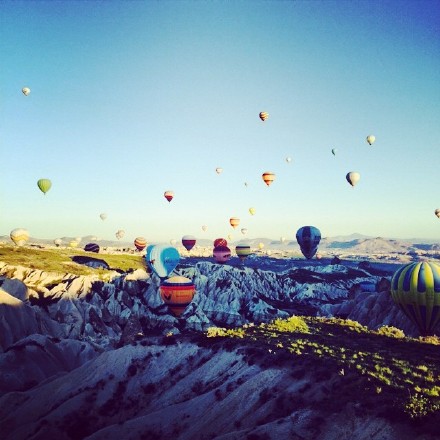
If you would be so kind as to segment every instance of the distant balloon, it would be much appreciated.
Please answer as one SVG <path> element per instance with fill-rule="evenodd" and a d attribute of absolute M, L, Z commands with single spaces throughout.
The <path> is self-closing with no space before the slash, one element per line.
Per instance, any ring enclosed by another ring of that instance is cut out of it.
<path fill-rule="evenodd" d="M 245 187 L 248 187 L 248 183 L 246 182 L 244 182 Z"/>
<path fill-rule="evenodd" d="M 60 238 L 58 238 L 54 240 L 54 244 L 58 247 L 62 244 L 62 239 Z"/>
<path fill-rule="evenodd" d="M 241 244 L 236 246 L 235 249 L 237 256 L 243 261 L 251 252 L 250 246 Z"/>
<path fill-rule="evenodd" d="M 282 236 L 281 238 L 280 236 L 280 242 L 283 243 L 285 243 L 283 242 L 287 239 L 286 238 Z"/>
<path fill-rule="evenodd" d="M 230 218 L 230 222 L 229 220 L 231 226 L 235 229 L 239 225 L 240 221 L 240 219 L 235 217 Z"/>
<path fill-rule="evenodd" d="M 335 148 L 334 147 L 331 151 L 334 156 L 336 155 L 337 149 Z"/>
<path fill-rule="evenodd" d="M 29 239 L 29 233 L 26 229 L 22 228 L 16 228 L 10 232 L 10 237 L 13 242 L 18 246 L 24 246 L 25 244 Z"/>
<path fill-rule="evenodd" d="M 195 293 L 195 284 L 189 279 L 182 276 L 173 276 L 163 282 L 160 287 L 160 292 L 162 300 L 167 304 L 171 312 L 176 316 L 180 316 L 191 302 Z"/>
<path fill-rule="evenodd" d="M 268 120 L 269 114 L 267 112 L 262 111 L 262 112 L 259 113 L 259 118 L 264 122 L 267 118 Z"/>
<path fill-rule="evenodd" d="M 76 240 L 72 240 L 70 241 L 68 246 L 71 248 L 75 248 L 78 247 L 78 242 Z"/>
<path fill-rule="evenodd" d="M 188 252 L 193 248 L 196 243 L 196 239 L 194 236 L 190 235 L 186 235 L 182 237 L 182 244 L 186 249 Z"/>
<path fill-rule="evenodd" d="M 242 228 L 241 231 L 242 234 L 245 235 L 247 234 L 248 230 L 247 228 Z"/>
<path fill-rule="evenodd" d="M 391 295 L 394 301 L 411 321 L 416 325 L 422 335 L 432 335 L 440 322 L 440 264 L 432 262 L 414 262 L 406 265 L 397 270 L 393 276 L 391 282 Z"/>
<path fill-rule="evenodd" d="M 217 174 L 221 174 L 223 172 L 223 168 L 219 167 L 218 168 L 217 166 L 216 171 Z"/>
<path fill-rule="evenodd" d="M 167 200 L 168 202 L 172 202 L 170 201 L 172 200 L 174 196 L 174 192 L 172 191 L 165 191 L 164 196 Z"/>
<path fill-rule="evenodd" d="M 49 191 L 52 185 L 51 181 L 52 180 L 45 178 L 37 180 L 37 184 L 38 188 L 45 194 Z"/>
<path fill-rule="evenodd" d="M 100 216 L 101 220 L 104 220 L 102 221 L 106 220 L 107 216 L 107 214 L 105 213 L 101 213 Z"/>
<path fill-rule="evenodd" d="M 29 95 L 31 91 L 30 88 L 26 87 L 23 87 L 22 89 L 22 93 L 26 96 L 28 96 Z"/>
<path fill-rule="evenodd" d="M 252 207 L 250 209 L 249 207 L 249 212 L 251 215 L 255 215 L 256 211 L 256 209 Z"/>
<path fill-rule="evenodd" d="M 202 228 L 203 232 L 206 232 L 208 228 L 207 225 L 202 225 Z"/>
<path fill-rule="evenodd" d="M 299 245 L 302 253 L 307 259 L 311 259 L 317 251 L 321 236 L 319 229 L 313 226 L 304 226 L 299 229 L 296 234 L 296 238 Z"/>
<path fill-rule="evenodd" d="M 292 159 L 291 157 L 286 157 L 286 159 L 285 159 L 287 163 L 289 163 L 293 160 Z"/>
<path fill-rule="evenodd" d="M 440 208 L 438 209 L 435 210 L 435 215 L 440 218 Z"/>
<path fill-rule="evenodd" d="M 145 238 L 140 236 L 134 240 L 134 244 L 137 250 L 140 251 L 144 250 L 147 244 L 147 242 Z"/>
<path fill-rule="evenodd" d="M 232 241 L 233 237 L 231 234 L 228 234 L 227 239 L 228 237 L 228 240 Z"/>
<path fill-rule="evenodd" d="M 226 246 L 216 246 L 213 251 L 213 255 L 217 263 L 224 263 L 230 259 L 231 255 L 231 250 Z"/>
<path fill-rule="evenodd" d="M 264 243 L 260 242 L 258 245 L 258 247 L 261 251 L 265 246 Z"/>
<path fill-rule="evenodd" d="M 215 238 L 213 245 L 215 246 L 213 247 L 223 246 L 227 246 L 227 241 L 223 238 L 218 238 L 216 240 Z"/>
<path fill-rule="evenodd" d="M 100 249 L 99 245 L 96 243 L 89 243 L 85 245 L 84 250 L 88 252 L 90 252 L 99 253 Z"/>
<path fill-rule="evenodd" d="M 180 256 L 178 250 L 174 247 L 163 245 L 151 245 L 147 247 L 145 259 L 147 264 L 154 273 L 161 278 L 168 277 L 178 264 L 180 260 Z"/>
<path fill-rule="evenodd" d="M 346 174 L 346 179 L 349 184 L 354 187 L 357 184 L 360 179 L 360 174 L 357 172 L 350 172 Z"/>
<path fill-rule="evenodd" d="M 367 141 L 369 145 L 371 145 L 375 142 L 375 138 L 376 139 L 374 135 L 369 135 L 368 137 L 367 135 L 366 141 Z"/>
<path fill-rule="evenodd" d="M 119 240 L 124 237 L 125 233 L 125 231 L 123 230 L 118 230 L 115 234 L 116 238 Z"/>
<path fill-rule="evenodd" d="M 275 174 L 271 172 L 266 172 L 262 174 L 262 178 L 264 182 L 265 182 L 267 186 L 270 186 L 275 179 Z"/>
<path fill-rule="evenodd" d="M 177 245 L 177 240 L 175 239 L 170 239 L 170 244 L 174 246 L 176 243 Z"/>

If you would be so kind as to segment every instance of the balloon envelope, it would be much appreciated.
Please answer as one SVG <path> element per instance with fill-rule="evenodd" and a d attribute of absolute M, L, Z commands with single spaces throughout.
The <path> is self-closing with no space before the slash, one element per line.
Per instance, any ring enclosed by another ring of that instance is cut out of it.
<path fill-rule="evenodd" d="M 240 221 L 240 219 L 238 218 L 233 217 L 229 219 L 231 220 L 229 221 L 231 226 L 235 229 L 239 225 Z"/>
<path fill-rule="evenodd" d="M 213 245 L 215 246 L 213 247 L 223 246 L 227 246 L 227 240 L 223 238 L 218 238 L 216 240 L 215 238 Z"/>
<path fill-rule="evenodd" d="M 223 172 L 223 168 L 219 167 L 218 168 L 217 166 L 216 171 L 217 174 L 221 174 Z"/>
<path fill-rule="evenodd" d="M 242 260 L 244 260 L 251 252 L 250 246 L 248 245 L 237 245 L 235 249 L 237 256 Z"/>
<path fill-rule="evenodd" d="M 247 234 L 248 230 L 247 228 L 242 228 L 241 231 L 242 234 L 245 235 Z"/>
<path fill-rule="evenodd" d="M 29 233 L 26 229 L 22 228 L 16 228 L 10 232 L 10 237 L 14 244 L 18 246 L 23 246 L 29 239 Z"/>
<path fill-rule="evenodd" d="M 106 213 L 102 213 L 101 212 L 100 217 L 103 221 L 107 218 L 107 214 Z"/>
<path fill-rule="evenodd" d="M 262 121 L 266 121 L 264 120 L 268 119 L 269 115 L 267 112 L 263 111 L 259 113 L 259 117 Z"/>
<path fill-rule="evenodd" d="M 96 243 L 89 243 L 85 245 L 84 250 L 88 252 L 100 253 L 99 252 L 100 248 L 98 244 Z"/>
<path fill-rule="evenodd" d="M 251 207 L 250 209 L 249 207 L 249 212 L 251 215 L 255 215 L 256 211 L 257 210 L 253 207 Z"/>
<path fill-rule="evenodd" d="M 313 226 L 305 226 L 298 229 L 296 234 L 296 238 L 299 245 L 302 253 L 307 259 L 311 259 L 317 251 L 321 236 L 319 229 Z"/>
<path fill-rule="evenodd" d="M 170 310 L 174 315 L 179 316 L 184 312 L 185 308 L 189 305 L 193 298 L 195 293 L 195 284 L 189 279 L 182 276 L 173 276 L 163 282 L 160 287 L 160 293 L 163 300 L 168 306 Z"/>
<path fill-rule="evenodd" d="M 354 187 L 357 184 L 360 179 L 360 174 L 357 172 L 350 172 L 346 174 L 346 179 L 349 184 Z"/>
<path fill-rule="evenodd" d="M 172 191 L 165 191 L 164 196 L 167 200 L 168 202 L 172 202 L 170 201 L 172 200 L 174 196 L 174 192 Z"/>
<path fill-rule="evenodd" d="M 287 163 L 290 163 L 292 161 L 291 157 L 286 157 L 286 159 L 285 159 Z"/>
<path fill-rule="evenodd" d="M 373 135 L 369 135 L 370 136 L 367 136 L 366 140 L 370 146 L 371 145 L 375 142 L 375 136 Z"/>
<path fill-rule="evenodd" d="M 208 228 L 207 225 L 203 225 L 202 228 L 203 231 L 206 232 Z"/>
<path fill-rule="evenodd" d="M 435 215 L 440 218 L 440 209 L 436 209 L 435 211 Z"/>
<path fill-rule="evenodd" d="M 267 186 L 270 186 L 273 182 L 275 179 L 275 174 L 271 172 L 266 172 L 262 174 L 262 178 L 264 182 L 265 182 Z"/>
<path fill-rule="evenodd" d="M 393 276 L 391 282 L 391 294 L 394 301 L 402 310 L 405 314 L 418 328 L 422 335 L 432 335 L 440 321 L 440 264 L 432 262 L 414 262 L 406 265 L 397 270 Z"/>
<path fill-rule="evenodd" d="M 216 246 L 213 251 L 213 255 L 217 263 L 224 263 L 230 259 L 231 255 L 231 250 L 226 246 Z"/>
<path fill-rule="evenodd" d="M 150 268 L 155 274 L 161 278 L 164 278 L 170 275 L 170 274 L 175 268 L 178 264 L 180 260 L 180 256 L 178 250 L 174 247 L 163 245 L 149 245 L 147 249 L 145 257 L 146 262 Z"/>
<path fill-rule="evenodd" d="M 182 237 L 182 245 L 189 251 L 193 248 L 196 243 L 196 239 L 194 236 L 190 235 L 186 235 Z"/>
<path fill-rule="evenodd" d="M 336 155 L 337 149 L 335 148 L 334 147 L 331 151 L 334 156 Z"/>
<path fill-rule="evenodd" d="M 26 87 L 23 87 L 22 89 L 22 93 L 26 96 L 28 96 L 29 95 L 31 91 L 30 92 L 30 88 Z"/>
<path fill-rule="evenodd" d="M 146 248 L 147 243 L 146 239 L 143 237 L 138 237 L 134 240 L 134 244 L 137 249 L 137 250 L 141 251 Z"/>
<path fill-rule="evenodd" d="M 37 183 L 38 188 L 45 194 L 48 192 L 52 185 L 51 180 L 49 179 L 44 178 L 38 180 Z"/>

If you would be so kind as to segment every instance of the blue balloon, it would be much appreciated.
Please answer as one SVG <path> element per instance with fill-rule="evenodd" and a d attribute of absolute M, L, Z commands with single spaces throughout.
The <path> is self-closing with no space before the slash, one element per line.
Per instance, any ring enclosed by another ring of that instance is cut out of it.
<path fill-rule="evenodd" d="M 180 260 L 180 255 L 178 251 L 175 247 L 171 247 L 166 245 L 149 245 L 147 248 L 145 258 L 146 262 L 153 272 L 161 278 L 165 278 L 168 277 L 178 264 Z"/>
<path fill-rule="evenodd" d="M 310 259 L 314 256 L 317 251 L 319 243 L 321 239 L 321 234 L 318 228 L 311 226 L 306 226 L 299 228 L 296 234 L 296 238 L 299 245 L 301 251 L 306 258 Z"/>

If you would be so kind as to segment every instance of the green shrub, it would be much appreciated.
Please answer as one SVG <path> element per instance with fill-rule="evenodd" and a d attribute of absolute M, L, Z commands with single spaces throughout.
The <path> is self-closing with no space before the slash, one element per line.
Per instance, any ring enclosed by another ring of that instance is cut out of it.
<path fill-rule="evenodd" d="M 292 332 L 305 333 L 309 333 L 309 328 L 307 324 L 304 319 L 300 316 L 292 316 L 287 319 L 277 319 L 272 323 L 271 327 L 281 332 Z"/>
<path fill-rule="evenodd" d="M 385 325 L 381 327 L 376 331 L 377 334 L 389 337 L 397 338 L 402 339 L 400 338 L 405 338 L 405 335 L 403 331 L 395 327 Z"/>

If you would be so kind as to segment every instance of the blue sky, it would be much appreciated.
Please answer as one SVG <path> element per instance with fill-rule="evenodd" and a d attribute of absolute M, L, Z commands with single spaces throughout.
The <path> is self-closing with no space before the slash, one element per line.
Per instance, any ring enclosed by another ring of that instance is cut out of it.
<path fill-rule="evenodd" d="M 248 228 L 247 237 L 294 238 L 297 229 L 305 224 L 318 227 L 324 237 L 357 232 L 373 236 L 440 239 L 440 221 L 433 213 L 440 203 L 440 2 L 423 1 L 172 2 L 42 2 L 1 1 L 0 6 L 0 148 L 2 160 L 0 187 L 0 236 L 17 227 L 27 228 L 32 236 L 43 238 L 92 235 L 112 239 L 117 229 L 124 229 L 129 240 L 142 234 L 151 243 L 191 234 L 199 238 L 214 238 L 232 234 L 235 240 L 242 238 L 240 227 Z M 349 170 L 361 173 L 361 181 L 353 189 L 344 179 Z M 53 186 L 45 196 L 37 189 L 37 179 L 51 178 Z M 265 170 L 276 173 L 276 181 L 268 188 L 260 177 Z M 237 231 L 228 226 L 230 216 L 242 219 Z M 171 204 L 162 195 L 167 189 L 176 192 Z M 258 117 L 260 110 L 271 115 L 263 124 Z M 377 137 L 372 147 L 365 140 L 369 133 Z M 20 91 L 25 85 L 32 91 L 26 98 Z M 103 211 L 109 215 L 104 222 L 98 217 Z M 216 175 L 215 167 L 223 167 L 223 174 Z M 248 212 L 249 206 L 257 210 L 253 217 Z"/>

